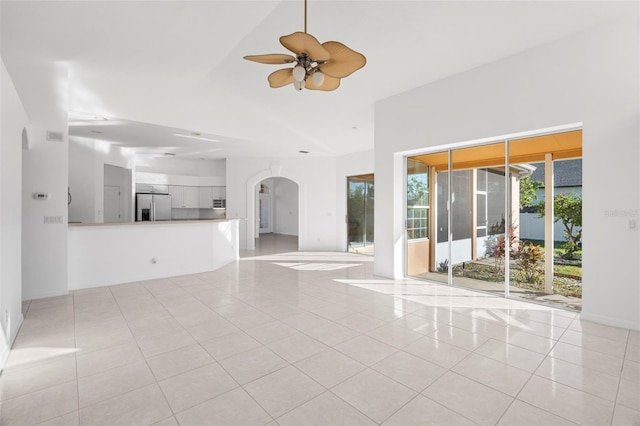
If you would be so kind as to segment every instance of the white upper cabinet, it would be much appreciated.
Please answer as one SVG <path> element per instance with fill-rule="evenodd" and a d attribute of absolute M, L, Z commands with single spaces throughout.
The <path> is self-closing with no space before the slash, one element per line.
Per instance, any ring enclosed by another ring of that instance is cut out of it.
<path fill-rule="evenodd" d="M 173 186 L 169 186 L 169 192 L 172 197 L 171 203 L 173 208 L 199 208 L 199 194 L 198 187 L 192 186 L 175 186 L 171 185 Z"/>
<path fill-rule="evenodd" d="M 213 199 L 226 199 L 225 187 L 214 187 L 210 186 L 206 187 L 186 186 L 179 186 L 171 185 L 169 188 L 169 193 L 172 197 L 172 208 L 213 208 Z"/>
<path fill-rule="evenodd" d="M 213 192 L 213 199 L 226 199 L 226 187 L 224 186 L 214 186 L 213 188 L 212 186 Z"/>
<path fill-rule="evenodd" d="M 212 208 L 213 204 L 213 187 L 207 186 L 205 187 L 199 187 L 199 208 Z"/>

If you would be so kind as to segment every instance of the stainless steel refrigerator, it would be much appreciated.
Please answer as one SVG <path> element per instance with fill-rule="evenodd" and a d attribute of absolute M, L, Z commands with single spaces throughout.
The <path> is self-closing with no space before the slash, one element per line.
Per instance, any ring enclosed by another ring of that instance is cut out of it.
<path fill-rule="evenodd" d="M 164 221 L 171 220 L 171 195 L 163 194 L 140 194 L 136 194 L 136 221 Z"/>

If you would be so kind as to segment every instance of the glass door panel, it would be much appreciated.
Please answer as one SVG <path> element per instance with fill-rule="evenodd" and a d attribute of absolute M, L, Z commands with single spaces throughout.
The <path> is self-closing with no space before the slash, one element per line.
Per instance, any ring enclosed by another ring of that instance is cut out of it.
<path fill-rule="evenodd" d="M 433 235 L 435 240 L 433 245 L 434 249 L 434 261 L 431 267 L 431 271 L 437 274 L 433 279 L 444 283 L 450 284 L 449 275 L 449 270 L 451 265 L 449 245 L 449 181 L 448 162 L 447 160 L 446 169 L 435 172 L 435 189 L 436 195 L 432 198 L 435 200 L 434 211 L 434 230 Z"/>
<path fill-rule="evenodd" d="M 512 215 L 515 226 L 514 237 L 518 242 L 510 273 L 509 296 L 574 309 L 581 309 L 582 277 L 582 131 L 577 130 L 510 141 L 509 149 L 510 165 L 521 172 L 517 179 L 513 180 L 513 198 Z M 553 217 L 546 217 L 545 208 L 553 208 Z M 546 199 L 553 199 L 552 205 L 546 205 Z"/>
<path fill-rule="evenodd" d="M 452 281 L 453 285 L 475 289 L 503 295 L 505 291 L 505 239 L 507 234 L 506 219 L 506 207 L 507 181 L 505 170 L 505 144 L 501 142 L 495 144 L 452 150 L 451 203 L 451 223 Z"/>
<path fill-rule="evenodd" d="M 375 205 L 374 188 L 374 181 L 365 181 L 365 190 L 366 196 L 365 209 L 365 219 L 364 236 L 365 246 L 368 250 L 372 252 L 374 243 L 374 209 Z"/>
<path fill-rule="evenodd" d="M 374 235 L 374 175 L 364 175 L 360 176 L 348 177 L 347 182 L 347 191 L 348 195 L 347 206 L 347 213 L 348 251 L 363 253 L 373 253 Z"/>
<path fill-rule="evenodd" d="M 407 190 L 406 199 L 406 263 L 407 275 L 423 278 L 448 284 L 448 250 L 446 246 L 448 224 L 447 201 L 448 193 L 447 188 L 448 182 L 446 176 L 441 176 L 437 169 L 448 169 L 448 153 L 437 153 L 408 158 L 407 163 L 406 186 Z"/>

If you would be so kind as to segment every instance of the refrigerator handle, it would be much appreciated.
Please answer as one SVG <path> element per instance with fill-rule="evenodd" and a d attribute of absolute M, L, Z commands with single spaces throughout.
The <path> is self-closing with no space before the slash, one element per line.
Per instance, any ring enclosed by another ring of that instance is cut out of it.
<path fill-rule="evenodd" d="M 151 208 L 152 212 L 152 216 L 151 221 L 155 221 L 156 220 L 155 215 L 155 201 L 152 201 L 151 205 L 152 209 Z"/>

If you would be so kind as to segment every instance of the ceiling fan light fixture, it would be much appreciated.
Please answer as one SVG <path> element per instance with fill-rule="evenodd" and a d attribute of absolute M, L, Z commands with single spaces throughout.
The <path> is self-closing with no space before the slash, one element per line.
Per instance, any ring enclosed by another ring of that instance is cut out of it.
<path fill-rule="evenodd" d="M 306 70 L 302 65 L 298 64 L 293 69 L 293 75 L 294 79 L 298 82 L 301 82 L 305 80 L 306 76 Z"/>
<path fill-rule="evenodd" d="M 294 80 L 293 85 L 294 89 L 297 91 L 302 91 L 302 90 L 305 86 L 305 82 L 304 80 L 300 81 Z"/>
<path fill-rule="evenodd" d="M 324 82 L 324 80 L 325 76 L 319 69 L 312 74 L 311 78 L 314 85 L 319 87 L 320 85 L 321 87 Z"/>

